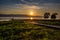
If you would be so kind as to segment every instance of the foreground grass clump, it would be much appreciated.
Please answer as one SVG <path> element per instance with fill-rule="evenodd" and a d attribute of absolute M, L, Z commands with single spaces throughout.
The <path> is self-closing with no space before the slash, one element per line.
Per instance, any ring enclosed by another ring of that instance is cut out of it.
<path fill-rule="evenodd" d="M 41 26 L 31 24 L 27 21 L 23 21 L 16 20 L 12 21 L 6 21 L 0 22 L 0 40 L 60 40 L 60 30 L 59 30 L 48 28 Z"/>

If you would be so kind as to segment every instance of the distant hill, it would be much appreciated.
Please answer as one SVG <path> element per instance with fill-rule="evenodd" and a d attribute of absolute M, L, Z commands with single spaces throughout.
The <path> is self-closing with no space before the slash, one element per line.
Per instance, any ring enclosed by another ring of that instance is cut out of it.
<path fill-rule="evenodd" d="M 21 14 L 0 14 L 0 17 L 43 17 L 41 16 L 32 16 Z"/>
<path fill-rule="evenodd" d="M 0 14 L 0 17 L 22 17 L 23 16 L 24 17 L 29 15 L 17 14 Z"/>

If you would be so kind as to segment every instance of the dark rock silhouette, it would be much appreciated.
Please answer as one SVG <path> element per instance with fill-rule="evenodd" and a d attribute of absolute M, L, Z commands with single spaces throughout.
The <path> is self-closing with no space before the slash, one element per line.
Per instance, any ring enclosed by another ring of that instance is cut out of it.
<path fill-rule="evenodd" d="M 51 13 L 47 12 L 44 14 L 44 18 L 49 18 L 50 14 Z"/>
<path fill-rule="evenodd" d="M 51 19 L 55 20 L 56 19 L 56 15 L 59 13 L 54 13 L 51 15 Z"/>

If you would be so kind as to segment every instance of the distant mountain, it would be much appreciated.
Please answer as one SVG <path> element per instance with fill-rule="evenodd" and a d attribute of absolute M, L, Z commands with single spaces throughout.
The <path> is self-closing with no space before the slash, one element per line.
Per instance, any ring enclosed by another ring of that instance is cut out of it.
<path fill-rule="evenodd" d="M 29 15 L 17 14 L 0 14 L 0 17 L 24 17 Z"/>
<path fill-rule="evenodd" d="M 41 16 L 32 16 L 21 14 L 0 14 L 0 17 L 43 17 Z"/>

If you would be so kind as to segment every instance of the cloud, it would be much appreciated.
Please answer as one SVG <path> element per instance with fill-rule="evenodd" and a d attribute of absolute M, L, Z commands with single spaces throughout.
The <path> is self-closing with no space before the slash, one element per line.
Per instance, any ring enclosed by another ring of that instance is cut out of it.
<path fill-rule="evenodd" d="M 16 4 L 16 6 L 20 7 L 22 9 L 39 9 L 44 8 L 39 6 L 34 5 L 30 5 L 24 4 Z"/>
<path fill-rule="evenodd" d="M 60 0 L 0 0 L 0 6 L 1 4 L 5 5 L 5 4 L 9 5 L 12 4 L 10 5 L 15 4 L 24 4 L 22 3 L 27 4 L 31 4 L 29 3 L 33 4 L 37 4 L 35 3 L 39 4 L 48 3 L 56 3 L 60 4 Z"/>
<path fill-rule="evenodd" d="M 20 14 L 24 13 L 28 13 L 28 11 L 37 10 L 42 9 L 42 7 L 34 5 L 21 4 L 17 4 L 13 5 L 10 5 L 1 7 L 0 12 L 1 13 L 11 13 L 9 14 L 14 13 L 12 14 L 17 13 L 22 13 Z"/>
<path fill-rule="evenodd" d="M 35 3 L 34 4 L 31 3 L 27 4 L 16 4 L 10 5 L 4 6 L 6 5 L 0 6 L 0 10 L 23 10 L 34 9 L 34 10 L 39 9 L 37 10 L 41 9 L 39 10 L 43 9 L 41 10 L 47 9 L 45 10 L 49 9 L 53 9 L 54 11 L 54 9 L 59 10 L 60 6 L 60 4 L 50 3 L 46 4 L 48 3 L 43 4 L 39 4 Z"/>

